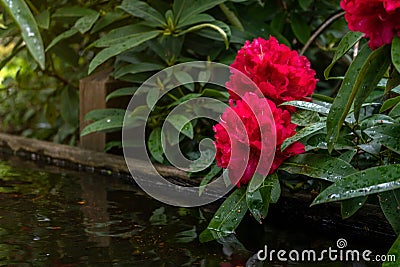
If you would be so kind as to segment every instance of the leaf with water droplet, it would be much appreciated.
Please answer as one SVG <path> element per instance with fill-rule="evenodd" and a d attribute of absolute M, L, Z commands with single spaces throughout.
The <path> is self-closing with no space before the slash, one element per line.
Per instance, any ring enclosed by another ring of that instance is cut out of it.
<path fill-rule="evenodd" d="M 399 235 L 400 233 L 400 190 L 393 190 L 385 192 L 379 194 L 379 202 L 382 210 L 385 215 L 386 219 L 388 220 L 395 232 Z"/>
<path fill-rule="evenodd" d="M 35 60 L 43 70 L 45 67 L 45 55 L 43 42 L 40 33 L 37 23 L 28 6 L 24 0 L 1 0 L 1 4 L 5 9 L 11 16 L 18 26 L 21 32 L 22 37 L 29 51 Z"/>
<path fill-rule="evenodd" d="M 313 201 L 312 205 L 348 199 L 393 190 L 400 188 L 400 165 L 396 164 L 391 165 L 375 167 L 353 173 L 340 179 L 320 193 Z"/>
<path fill-rule="evenodd" d="M 308 136 L 309 136 L 322 129 L 325 128 L 326 124 L 325 119 L 324 121 L 318 122 L 303 128 L 296 133 L 296 134 L 291 137 L 286 139 L 282 144 L 281 147 L 281 151 L 285 150 L 288 147 L 297 141 Z"/>
<path fill-rule="evenodd" d="M 238 188 L 230 194 L 214 215 L 207 228 L 200 234 L 199 239 L 202 242 L 206 242 L 211 241 L 220 237 L 226 236 L 233 233 L 239 224 L 242 220 L 248 209 L 246 202 L 246 189 L 243 185 L 241 188 Z"/>
<path fill-rule="evenodd" d="M 364 204 L 366 201 L 368 197 L 369 196 L 360 196 L 362 197 L 358 197 L 349 199 L 342 201 L 341 206 L 341 214 L 343 219 L 349 218 L 350 217 L 356 213 Z"/>
<path fill-rule="evenodd" d="M 364 132 L 376 142 L 384 146 L 397 153 L 400 153 L 400 126 L 398 123 L 394 124 L 389 123 L 391 124 L 383 124 L 371 127 L 365 130 Z"/>

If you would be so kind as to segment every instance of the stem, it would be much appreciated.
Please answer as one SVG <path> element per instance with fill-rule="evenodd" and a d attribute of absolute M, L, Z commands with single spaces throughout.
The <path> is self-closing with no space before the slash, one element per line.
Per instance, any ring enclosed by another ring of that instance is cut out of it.
<path fill-rule="evenodd" d="M 219 6 L 221 10 L 224 14 L 230 23 L 234 26 L 238 28 L 242 31 L 244 31 L 244 28 L 238 17 L 236 16 L 234 12 L 229 9 L 224 3 L 220 3 Z"/>
<path fill-rule="evenodd" d="M 328 26 L 336 20 L 338 19 L 346 13 L 343 11 L 338 13 L 337 13 L 332 16 L 325 21 L 325 22 L 321 24 L 309 39 L 302 49 L 299 54 L 302 56 L 311 44 L 318 36 L 321 32 L 325 30 Z"/>

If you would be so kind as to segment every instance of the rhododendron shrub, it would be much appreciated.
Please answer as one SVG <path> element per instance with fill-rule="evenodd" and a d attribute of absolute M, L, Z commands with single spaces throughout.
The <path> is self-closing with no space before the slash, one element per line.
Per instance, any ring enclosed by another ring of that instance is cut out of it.
<path fill-rule="evenodd" d="M 369 38 L 369 45 L 371 49 L 375 49 L 385 44 L 390 44 L 392 41 L 394 36 L 396 35 L 400 36 L 400 1 L 396 0 L 342 0 L 340 4 L 342 9 L 346 11 L 345 16 L 349 29 L 353 31 L 363 32 L 365 37 Z"/>
<path fill-rule="evenodd" d="M 297 100 L 309 101 L 312 93 L 314 92 L 316 85 L 315 71 L 311 69 L 309 60 L 304 56 L 300 56 L 297 52 L 292 50 L 284 44 L 279 44 L 276 38 L 271 37 L 267 40 L 260 38 L 256 38 L 251 42 L 247 40 L 242 49 L 240 49 L 231 67 L 240 71 L 246 75 L 256 84 L 263 95 L 278 105 L 286 101 Z M 233 77 L 226 85 L 229 91 L 231 99 L 239 99 L 247 89 L 247 87 L 243 87 L 236 81 L 237 77 Z"/>

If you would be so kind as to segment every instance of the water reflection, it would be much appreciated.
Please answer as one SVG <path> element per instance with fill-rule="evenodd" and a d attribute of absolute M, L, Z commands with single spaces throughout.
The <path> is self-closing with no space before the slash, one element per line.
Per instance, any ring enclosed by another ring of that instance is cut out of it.
<path fill-rule="evenodd" d="M 65 267 L 80 266 L 225 266 L 331 266 L 381 266 L 361 263 L 329 263 L 316 265 L 300 263 L 261 263 L 256 260 L 255 253 L 266 244 L 274 248 L 300 249 L 325 248 L 332 245 L 336 240 L 329 236 L 321 237 L 304 228 L 282 229 L 273 224 L 258 225 L 250 216 L 238 231 L 238 236 L 229 236 L 219 241 L 202 244 L 198 243 L 198 235 L 207 224 L 207 219 L 213 214 L 206 212 L 215 209 L 209 206 L 201 209 L 195 208 L 190 209 L 171 207 L 151 199 L 132 186 L 115 178 L 65 171 L 53 167 L 43 172 L 43 166 L 27 165 L 16 158 L 0 162 L 0 266 L 61 266 Z"/>

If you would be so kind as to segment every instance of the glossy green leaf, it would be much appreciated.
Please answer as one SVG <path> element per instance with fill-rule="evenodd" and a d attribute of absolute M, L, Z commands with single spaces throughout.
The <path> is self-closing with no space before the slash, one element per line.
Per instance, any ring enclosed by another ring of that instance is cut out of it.
<path fill-rule="evenodd" d="M 176 4 L 174 3 L 173 9 L 175 14 L 178 19 L 177 27 L 178 25 L 178 28 L 180 24 L 185 24 L 185 23 L 196 15 L 204 12 L 226 1 L 227 0 L 179 0 Z"/>
<path fill-rule="evenodd" d="M 126 41 L 119 44 L 114 45 L 104 49 L 97 54 L 90 63 L 89 68 L 89 74 L 93 72 L 93 70 L 110 58 L 130 49 L 135 47 L 149 40 L 154 38 L 159 35 L 159 31 L 149 31 L 151 32 L 146 32 L 132 38 Z"/>
<path fill-rule="evenodd" d="M 395 106 L 396 105 L 400 102 L 400 96 L 396 96 L 398 97 L 394 97 L 387 100 L 383 103 L 382 107 L 381 107 L 379 112 L 381 113 Z"/>
<path fill-rule="evenodd" d="M 138 87 L 125 87 L 116 90 L 107 95 L 106 100 L 106 101 L 110 101 L 109 100 L 117 97 L 133 95 L 137 91 Z"/>
<path fill-rule="evenodd" d="M 215 21 L 215 18 L 208 14 L 198 14 L 186 20 L 184 23 L 180 23 L 177 25 L 178 29 L 183 29 L 189 26 L 195 25 L 197 24 L 211 22 Z"/>
<path fill-rule="evenodd" d="M 394 163 L 393 165 L 381 166 L 359 171 L 344 177 L 327 188 L 316 197 L 312 204 L 313 205 L 347 199 L 355 197 L 359 197 L 382 192 L 393 190 L 400 188 L 400 165 Z"/>
<path fill-rule="evenodd" d="M 137 24 L 129 25 L 117 28 L 112 30 L 93 43 L 92 45 L 98 47 L 108 47 L 119 44 L 126 41 L 131 38 L 136 38 L 142 34 L 142 33 L 150 31 L 150 28 L 142 25 L 143 24 L 138 23 Z"/>
<path fill-rule="evenodd" d="M 326 180 L 332 182 L 337 181 L 350 174 L 357 172 L 352 165 L 343 160 L 323 154 L 301 154 L 290 158 L 283 163 L 278 169 L 288 172 L 292 174 L 300 174 L 308 176 L 314 178 Z"/>
<path fill-rule="evenodd" d="M 371 53 L 370 48 L 365 44 L 361 49 L 357 56 L 347 71 L 344 79 L 337 95 L 330 109 L 327 120 L 327 136 L 328 150 L 331 152 L 339 136 L 340 130 L 345 119 L 352 105 L 355 96 L 364 77 L 366 69 L 368 65 L 367 59 Z M 365 69 L 362 71 L 360 70 Z"/>
<path fill-rule="evenodd" d="M 85 127 L 81 132 L 81 136 L 96 132 L 110 132 L 122 129 L 123 123 L 123 117 L 119 116 L 112 116 L 101 119 L 90 124 Z"/>
<path fill-rule="evenodd" d="M 299 126 L 307 126 L 321 121 L 321 119 L 318 114 L 317 112 L 307 110 L 299 109 L 295 111 L 297 112 L 292 113 L 291 120 L 291 122 Z"/>
<path fill-rule="evenodd" d="M 280 105 L 289 105 L 298 108 L 306 110 L 313 111 L 323 114 L 328 114 L 329 112 L 329 107 L 321 105 L 321 104 L 303 101 L 288 101 L 290 102 L 285 102 Z"/>
<path fill-rule="evenodd" d="M 383 76 L 386 72 L 390 64 L 390 50 L 389 46 L 383 46 L 373 51 L 367 60 L 366 65 L 363 66 L 360 72 L 362 75 L 356 82 L 355 86 L 358 86 L 359 88 L 356 93 L 354 100 L 354 113 L 356 120 L 358 120 L 361 108 L 364 102 L 372 92 L 372 91 L 376 89 L 377 85 Z M 366 67 L 365 74 L 363 71 Z"/>
<path fill-rule="evenodd" d="M 193 92 L 194 90 L 194 82 L 192 76 L 188 73 L 184 71 L 178 71 L 173 73 L 178 82 L 188 89 Z"/>
<path fill-rule="evenodd" d="M 99 17 L 100 16 L 99 13 L 93 10 L 90 11 L 92 12 L 89 12 L 84 16 L 78 19 L 75 24 L 74 27 L 82 34 L 90 30 L 93 26 Z"/>
<path fill-rule="evenodd" d="M 238 188 L 230 194 L 214 215 L 207 228 L 200 234 L 199 239 L 202 242 L 206 242 L 211 241 L 215 239 L 229 235 L 233 233 L 242 220 L 248 209 L 246 201 L 246 189 L 243 187 Z"/>
<path fill-rule="evenodd" d="M 194 133 L 193 126 L 190 122 L 190 121 L 186 116 L 179 114 L 174 114 L 167 117 L 166 120 L 168 122 L 172 125 L 173 125 L 175 129 L 179 131 L 183 134 L 191 139 L 193 138 Z"/>
<path fill-rule="evenodd" d="M 324 74 L 325 78 L 328 79 L 330 71 L 336 62 L 348 52 L 362 37 L 364 33 L 358 32 L 354 32 L 350 31 L 344 36 L 342 38 L 338 46 L 332 61 L 329 66 L 325 69 Z"/>
<path fill-rule="evenodd" d="M 135 74 L 143 72 L 156 71 L 163 70 L 166 66 L 162 64 L 153 63 L 149 63 L 143 62 L 144 63 L 130 64 L 129 64 L 121 68 L 120 68 L 114 72 L 114 77 L 117 79 L 127 74 Z"/>
<path fill-rule="evenodd" d="M 166 24 L 164 16 L 145 2 L 143 1 L 138 1 L 124 0 L 120 6 L 118 7 L 133 16 L 136 17 L 140 18 L 150 23 L 151 23 L 152 26 L 157 27 L 162 27 L 166 26 Z"/>
<path fill-rule="evenodd" d="M 341 203 L 341 215 L 343 219 L 346 219 L 350 217 L 356 213 L 364 204 L 366 201 L 368 197 L 369 196 L 359 196 L 361 197 L 357 197 L 349 199 L 343 200 Z"/>
<path fill-rule="evenodd" d="M 382 264 L 382 267 L 398 267 L 398 259 L 400 259 L 400 235 L 399 235 L 396 240 L 391 247 L 387 255 L 387 258 L 389 259 L 390 258 L 392 260 L 387 260 L 387 261 Z"/>
<path fill-rule="evenodd" d="M 199 196 L 201 196 L 204 191 L 205 190 L 207 185 L 221 170 L 217 165 L 213 165 L 211 168 L 210 172 L 205 175 L 201 181 L 199 188 Z"/>
<path fill-rule="evenodd" d="M 107 117 L 113 117 L 117 116 L 124 117 L 125 113 L 125 110 L 123 109 L 118 109 L 109 108 L 105 109 L 100 109 L 92 110 L 87 113 L 84 118 L 85 121 L 95 121 L 103 119 Z"/>
<path fill-rule="evenodd" d="M 398 104 L 394 106 L 392 110 L 389 112 L 389 116 L 393 117 L 391 118 L 396 118 L 400 116 L 400 103 L 398 103 Z"/>
<path fill-rule="evenodd" d="M 45 54 L 43 42 L 39 30 L 37 23 L 28 6 L 24 0 L 1 0 L 1 4 L 6 11 L 13 19 L 18 26 L 21 32 L 22 37 L 29 51 L 32 56 L 42 69 L 46 68 L 45 67 Z"/>
<path fill-rule="evenodd" d="M 397 153 L 400 153 L 400 125 L 398 124 L 382 124 L 380 125 L 374 126 L 364 131 L 367 135 L 371 137 L 374 141 L 384 146 Z"/>
<path fill-rule="evenodd" d="M 338 158 L 347 162 L 348 163 L 350 163 L 353 158 L 357 153 L 357 150 L 355 149 L 351 150 L 350 150 L 343 153 L 339 156 L 338 157 Z"/>
<path fill-rule="evenodd" d="M 384 124 L 392 124 L 396 122 L 393 118 L 384 114 L 373 114 L 373 115 L 366 118 L 361 121 L 359 125 L 362 130 L 375 126 L 378 126 Z"/>
<path fill-rule="evenodd" d="M 381 208 L 386 218 L 398 236 L 400 233 L 400 190 L 396 189 L 398 190 L 393 190 L 385 192 L 379 193 L 378 195 Z"/>
<path fill-rule="evenodd" d="M 307 21 L 305 17 L 300 15 L 301 14 L 292 13 L 291 16 L 291 21 L 290 25 L 293 32 L 297 39 L 303 44 L 307 42 L 310 37 L 311 31 Z"/>
<path fill-rule="evenodd" d="M 156 127 L 158 128 L 153 129 L 149 136 L 148 142 L 147 143 L 150 153 L 154 158 L 157 161 L 162 164 L 164 161 L 163 154 L 164 154 L 161 140 L 161 136 L 162 132 L 160 127 Z"/>
<path fill-rule="evenodd" d="M 391 58 L 394 65 L 399 73 L 400 73 L 400 37 L 396 36 L 395 35 L 392 42 L 391 51 Z"/>
<path fill-rule="evenodd" d="M 294 135 L 292 137 L 288 138 L 282 143 L 281 147 L 281 151 L 285 150 L 288 147 L 297 141 L 298 141 L 303 138 L 309 136 L 314 133 L 326 127 L 326 123 L 325 121 L 321 121 L 313 124 L 309 126 L 305 127 L 300 130 Z"/>

